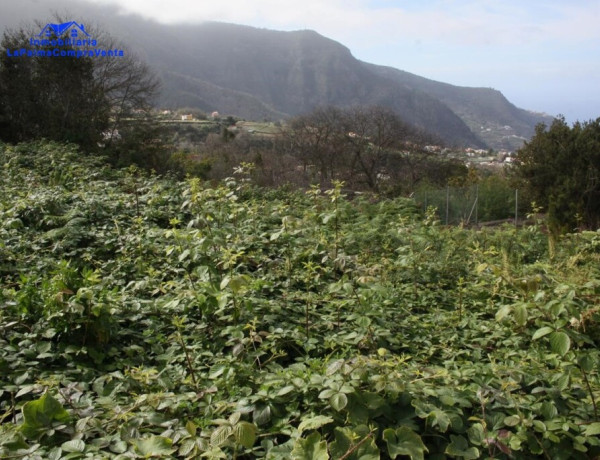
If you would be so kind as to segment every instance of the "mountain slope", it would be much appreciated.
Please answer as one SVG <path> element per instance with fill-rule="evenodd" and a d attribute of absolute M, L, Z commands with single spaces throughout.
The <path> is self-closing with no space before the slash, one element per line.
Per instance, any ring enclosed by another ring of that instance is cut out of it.
<path fill-rule="evenodd" d="M 248 118 L 279 118 L 308 112 L 319 106 L 383 105 L 392 108 L 406 121 L 437 135 L 449 144 L 512 149 L 517 148 L 534 133 L 535 124 L 552 120 L 515 107 L 498 91 L 492 89 L 460 87 L 434 81 L 396 69 L 362 62 L 353 57 L 349 48 L 309 30 L 285 32 L 224 23 L 208 22 L 192 26 L 167 26 L 139 20 L 133 22 L 128 18 L 129 41 L 156 68 L 163 71 L 164 91 L 159 103 L 167 106 L 180 105 L 180 101 L 207 111 L 217 110 Z M 182 77 L 187 77 L 186 91 L 181 86 Z M 191 81 L 195 82 L 195 90 L 190 92 Z M 162 38 L 157 44 L 153 36 Z"/>
<path fill-rule="evenodd" d="M 157 102 L 159 106 L 174 107 L 187 106 L 239 116 L 249 119 L 279 119 L 308 112 L 319 106 L 383 105 L 392 109 L 406 121 L 437 135 L 447 143 L 453 145 L 500 148 L 515 148 L 532 135 L 535 125 L 540 122 L 548 123 L 551 119 L 516 108 L 500 92 L 485 88 L 466 88 L 433 81 L 396 69 L 362 62 L 353 57 L 349 49 L 339 43 L 308 30 L 284 32 L 231 24 L 209 22 L 193 25 L 164 25 L 133 15 L 121 15 L 116 8 L 66 0 L 57 0 L 51 5 L 65 17 L 76 18 L 116 37 L 157 70 L 163 81 L 162 93 Z M 51 17 L 50 6 L 30 0 L 24 0 L 19 4 L 11 5 L 10 16 L 0 17 L 0 27 L 13 26 L 37 19 L 43 22 Z"/>
<path fill-rule="evenodd" d="M 199 108 L 208 113 L 215 111 L 219 111 L 224 114 L 234 114 L 239 117 L 250 119 L 278 119 L 287 117 L 289 115 L 278 111 L 267 105 L 258 98 L 250 94 L 222 87 L 200 79 L 186 75 L 182 75 L 165 69 L 160 75 L 163 84 L 160 99 L 160 104 L 165 107 L 180 108 L 186 107 L 193 108 Z"/>
<path fill-rule="evenodd" d="M 494 145 L 498 148 L 513 148 L 520 145 L 523 139 L 529 139 L 534 133 L 535 125 L 541 122 L 548 124 L 552 122 L 552 117 L 535 113 L 518 108 L 508 101 L 500 91 L 488 88 L 477 88 L 461 87 L 435 81 L 406 72 L 395 68 L 364 63 L 366 67 L 379 75 L 387 77 L 407 87 L 422 91 L 437 98 L 445 104 L 465 122 L 473 132 L 489 145 Z"/>
<path fill-rule="evenodd" d="M 208 100 L 217 101 L 222 97 L 229 91 L 250 96 L 264 104 L 257 110 L 248 107 L 231 113 L 250 118 L 264 118 L 269 111 L 290 116 L 308 112 L 319 106 L 383 105 L 391 108 L 407 121 L 437 135 L 450 144 L 482 146 L 483 142 L 474 135 L 466 124 L 444 103 L 437 98 L 420 91 L 400 85 L 392 78 L 377 74 L 353 57 L 347 48 L 312 31 L 281 32 L 223 23 L 204 23 L 200 25 L 179 27 L 174 35 L 166 34 L 178 52 L 173 52 L 163 45 L 148 47 L 148 41 L 137 36 L 137 46 L 144 50 L 149 63 L 165 72 L 164 91 L 160 104 L 170 105 L 183 98 L 179 78 L 172 78 L 174 74 L 192 77 L 197 82 L 199 93 L 197 98 L 185 98 L 203 110 L 229 111 L 231 106 L 225 101 L 218 106 L 201 102 Z M 228 99 L 236 99 L 235 95 L 227 95 Z M 155 25 L 159 28 L 170 29 L 166 26 Z"/>

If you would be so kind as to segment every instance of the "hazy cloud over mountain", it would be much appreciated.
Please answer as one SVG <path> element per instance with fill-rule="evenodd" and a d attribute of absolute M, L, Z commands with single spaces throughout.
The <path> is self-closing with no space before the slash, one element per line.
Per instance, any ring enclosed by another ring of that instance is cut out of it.
<path fill-rule="evenodd" d="M 166 9 L 162 0 L 91 0 L 97 4 L 118 4 L 121 11 L 135 12 L 164 23 L 196 23 L 203 20 L 225 21 L 282 30 L 313 29 L 348 46 L 358 59 L 402 69 L 437 80 L 459 85 L 492 87 L 501 91 L 518 105 L 554 115 L 562 113 L 572 120 L 600 117 L 600 89 L 596 83 L 600 75 L 600 27 L 600 2 L 596 0 L 578 0 L 566 2 L 555 0 L 510 1 L 472 0 L 451 1 L 443 0 L 380 0 L 328 1 L 256 0 L 252 2 L 233 0 L 226 2 L 200 2 L 193 0 L 172 0 Z"/>
<path fill-rule="evenodd" d="M 197 23 L 208 20 L 230 22 L 281 30 L 312 29 L 349 47 L 357 58 L 368 62 L 395 67 L 433 79 L 463 86 L 483 86 L 498 89 L 519 106 L 555 115 L 562 113 L 570 120 L 600 117 L 600 87 L 596 83 L 600 77 L 600 27 L 600 0 L 576 0 L 572 1 L 544 0 L 521 1 L 473 0 L 450 1 L 444 0 L 374 0 L 332 1 L 310 0 L 300 2 L 289 0 L 232 0 L 225 2 L 204 2 L 193 0 L 170 0 L 167 5 L 161 0 L 87 0 L 95 5 L 114 6 L 105 10 L 108 18 L 117 13 L 135 13 L 162 23 Z M 76 11 L 85 8 L 85 2 L 79 2 L 75 8 L 70 2 L 31 0 L 4 0 L 0 6 L 0 25 L 14 25 L 13 18 L 25 12 L 37 17 L 49 9 Z"/>

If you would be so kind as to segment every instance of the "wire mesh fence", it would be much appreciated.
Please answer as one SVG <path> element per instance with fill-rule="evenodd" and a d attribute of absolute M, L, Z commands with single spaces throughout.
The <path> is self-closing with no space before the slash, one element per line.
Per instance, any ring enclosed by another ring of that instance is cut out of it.
<path fill-rule="evenodd" d="M 441 189 L 432 189 L 428 188 L 417 191 L 414 196 L 415 202 L 424 210 L 430 207 L 436 208 L 439 220 L 446 225 L 477 225 L 495 221 L 510 220 L 516 224 L 525 217 L 526 210 L 519 198 L 519 190 L 505 187 L 490 187 L 486 185 L 482 186 L 476 185 L 468 187 L 448 187 Z"/>

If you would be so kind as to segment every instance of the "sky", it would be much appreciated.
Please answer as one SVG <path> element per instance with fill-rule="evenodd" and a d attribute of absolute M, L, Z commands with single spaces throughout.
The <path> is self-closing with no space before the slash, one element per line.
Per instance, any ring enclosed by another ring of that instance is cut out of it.
<path fill-rule="evenodd" d="M 462 86 L 490 87 L 499 90 L 518 107 L 552 115 L 563 115 L 570 122 L 600 118 L 600 0 L 265 0 L 167 0 L 86 0 L 91 3 L 117 5 L 125 13 L 135 13 L 162 23 L 199 23 L 203 21 L 221 21 L 279 30 L 312 29 L 347 46 L 356 58 L 375 64 L 390 66 L 436 80 Z"/>

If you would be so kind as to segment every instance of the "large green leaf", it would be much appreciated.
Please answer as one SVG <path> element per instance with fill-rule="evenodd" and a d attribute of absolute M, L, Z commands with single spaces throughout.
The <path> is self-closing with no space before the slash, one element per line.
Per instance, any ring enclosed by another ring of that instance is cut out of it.
<path fill-rule="evenodd" d="M 527 308 L 525 304 L 519 304 L 515 306 L 514 311 L 514 317 L 515 321 L 518 326 L 524 326 L 527 322 L 528 317 L 528 313 Z"/>
<path fill-rule="evenodd" d="M 537 330 L 536 331 L 532 337 L 532 340 L 536 340 L 549 334 L 553 332 L 555 330 L 552 328 L 547 326 L 543 326 L 545 327 L 542 327 Z"/>
<path fill-rule="evenodd" d="M 225 442 L 233 432 L 233 428 L 229 425 L 221 425 L 214 430 L 211 435 L 210 441 L 212 446 L 220 446 L 225 443 Z"/>
<path fill-rule="evenodd" d="M 505 417 L 503 421 L 505 425 L 510 427 L 518 425 L 520 422 L 521 424 L 521 419 L 519 416 L 515 415 L 513 415 Z"/>
<path fill-rule="evenodd" d="M 344 458 L 348 460 L 380 460 L 380 455 L 379 450 L 376 445 L 373 438 L 365 440 L 366 436 L 370 436 L 369 429 L 364 426 L 354 430 L 346 427 L 336 427 L 334 431 L 335 440 L 329 445 L 330 452 L 333 459 Z"/>
<path fill-rule="evenodd" d="M 22 411 L 26 423 L 33 427 L 41 427 L 50 425 L 54 421 L 67 422 L 70 417 L 68 413 L 60 403 L 48 393 L 46 393 L 37 400 L 26 403 L 23 407 Z"/>
<path fill-rule="evenodd" d="M 144 439 L 137 439 L 133 441 L 137 452 L 145 458 L 157 457 L 162 458 L 169 456 L 177 450 L 172 447 L 173 443 L 171 439 L 161 436 L 152 436 Z"/>
<path fill-rule="evenodd" d="M 445 453 L 453 457 L 463 458 L 469 460 L 479 459 L 480 454 L 479 450 L 475 447 L 469 447 L 468 441 L 462 436 L 450 435 L 451 443 L 446 447 Z"/>
<path fill-rule="evenodd" d="M 61 446 L 62 450 L 66 452 L 83 452 L 85 449 L 85 442 L 81 440 L 73 440 L 65 442 Z"/>
<path fill-rule="evenodd" d="M 127 451 L 127 447 L 128 447 L 126 442 L 122 440 L 115 440 L 114 442 L 110 444 L 109 448 L 111 452 L 118 453 L 123 453 Z"/>
<path fill-rule="evenodd" d="M 578 359 L 578 363 L 581 368 L 586 372 L 592 372 L 594 368 L 596 365 L 596 360 L 594 356 L 590 353 L 586 353 L 580 353 Z"/>
<path fill-rule="evenodd" d="M 291 454 L 293 460 L 329 460 L 329 455 L 327 451 L 327 445 L 326 441 L 322 441 L 319 432 L 314 432 L 306 438 L 301 438 L 297 440 Z"/>
<path fill-rule="evenodd" d="M 420 436 L 408 427 L 401 427 L 395 430 L 391 428 L 385 429 L 383 433 L 383 439 L 386 441 L 389 455 L 393 459 L 400 455 L 408 456 L 413 460 L 424 460 L 424 452 L 428 452 L 428 450 L 424 444 Z"/>
<path fill-rule="evenodd" d="M 495 316 L 497 321 L 501 322 L 505 318 L 511 313 L 513 309 L 513 305 L 503 305 L 498 311 Z"/>
<path fill-rule="evenodd" d="M 271 418 L 271 407 L 267 404 L 265 405 L 257 405 L 253 412 L 253 420 L 255 424 L 259 426 L 265 424 L 269 422 Z"/>
<path fill-rule="evenodd" d="M 589 436 L 596 436 L 600 435 L 600 422 L 595 422 L 585 426 L 584 431 L 584 435 Z"/>
<path fill-rule="evenodd" d="M 336 393 L 329 398 L 329 401 L 332 408 L 339 412 L 340 411 L 344 409 L 348 403 L 348 399 L 345 393 Z"/>
<path fill-rule="evenodd" d="M 257 428 L 254 424 L 247 422 L 242 421 L 237 423 L 234 427 L 234 437 L 237 443 L 249 449 L 255 444 Z"/>
<path fill-rule="evenodd" d="M 195 439 L 186 439 L 181 443 L 178 451 L 178 455 L 184 457 L 186 457 L 193 451 L 197 444 Z"/>
<path fill-rule="evenodd" d="M 474 444 L 479 446 L 484 442 L 485 436 L 485 431 L 483 425 L 480 423 L 474 423 L 467 431 L 467 433 L 470 441 Z"/>
<path fill-rule="evenodd" d="M 29 438 L 37 437 L 40 431 L 51 426 L 55 422 L 65 422 L 69 421 L 70 417 L 68 413 L 60 403 L 47 392 L 37 400 L 28 402 L 23 406 L 22 411 L 24 419 L 24 423 L 21 427 L 24 435 Z"/>
<path fill-rule="evenodd" d="M 333 418 L 326 416 L 319 415 L 317 416 L 311 417 L 303 420 L 299 425 L 298 429 L 300 433 L 306 430 L 314 430 L 332 422 L 333 422 Z"/>
<path fill-rule="evenodd" d="M 549 401 L 546 401 L 542 404 L 540 412 L 542 416 L 543 416 L 545 420 L 551 420 L 558 415 L 558 411 L 554 403 Z"/>
<path fill-rule="evenodd" d="M 570 347 L 570 339 L 568 335 L 564 332 L 558 331 L 560 332 L 553 332 L 550 336 L 550 342 L 551 348 L 553 352 L 563 356 L 569 351 Z"/>

